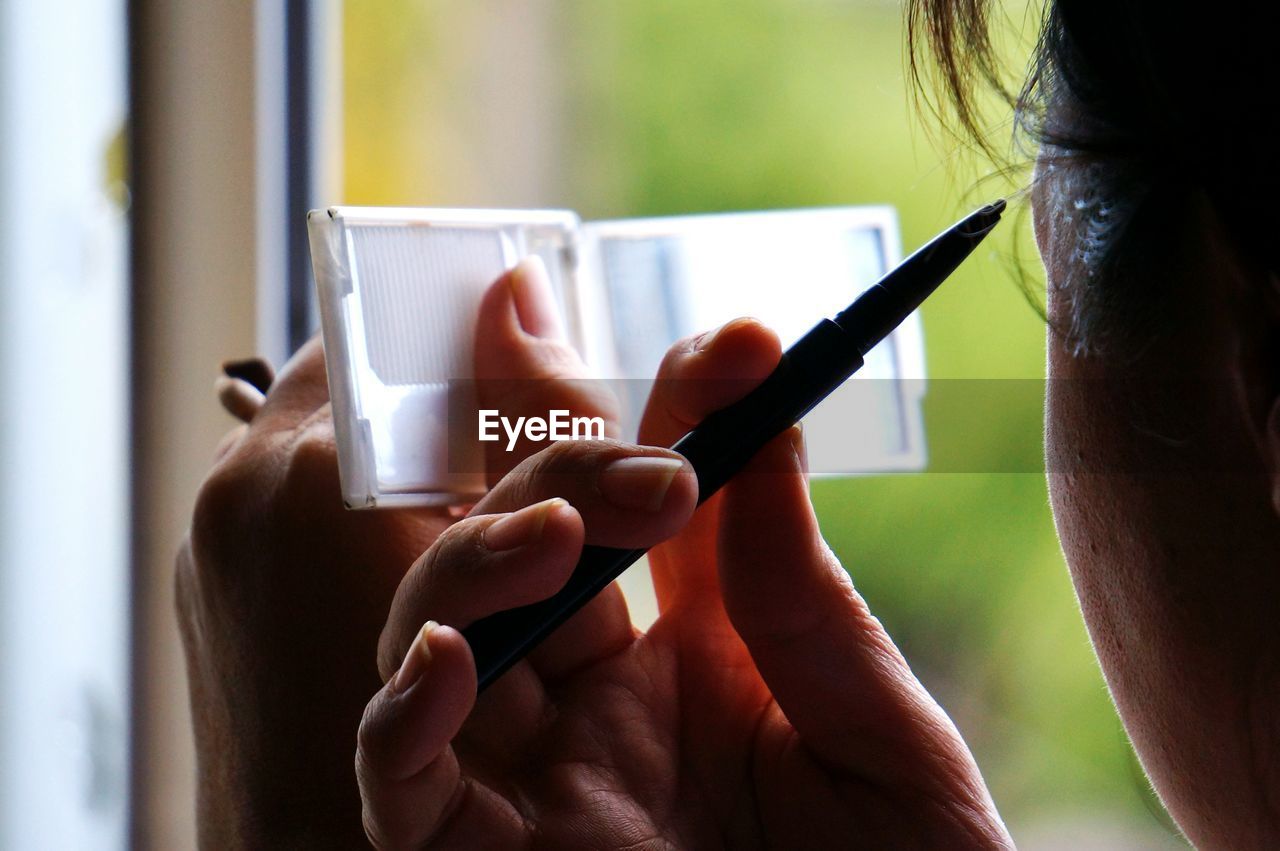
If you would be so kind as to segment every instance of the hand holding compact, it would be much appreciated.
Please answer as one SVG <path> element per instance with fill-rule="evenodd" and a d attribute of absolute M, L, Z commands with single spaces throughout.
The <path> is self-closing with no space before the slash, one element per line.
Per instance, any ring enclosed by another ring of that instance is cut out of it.
<path fill-rule="evenodd" d="M 379 670 L 387 682 L 368 705 L 360 732 L 357 762 L 369 836 L 381 847 L 629 847 L 646 843 L 691 847 L 998 847 L 1010 844 L 971 756 L 949 720 L 915 678 L 822 540 L 808 498 L 801 440 L 794 429 L 771 442 L 734 481 L 690 518 L 696 496 L 690 469 L 670 452 L 611 443 L 560 444 L 519 464 L 472 512 L 423 555 L 401 585 L 380 643 Z M 665 539 L 650 555 L 662 615 L 645 635 L 634 631 L 617 587 L 607 589 L 476 700 L 474 665 L 459 630 L 481 616 L 551 595 L 570 573 L 584 542 L 620 547 L 648 546 Z M 668 356 L 644 421 L 642 441 L 665 446 L 770 373 L 781 355 L 776 337 L 756 323 L 738 320 L 712 335 L 678 344 Z M 614 474 L 631 497 L 620 502 L 609 493 Z"/>
<path fill-rule="evenodd" d="M 228 434 L 198 495 L 190 534 L 178 557 L 176 598 L 189 675 L 198 764 L 200 837 L 206 847 L 268 846 L 357 847 L 365 842 L 360 820 L 361 802 L 350 758 L 363 707 L 382 683 L 376 662 L 379 636 L 406 569 L 458 518 L 456 512 L 441 510 L 346 511 L 342 506 L 325 368 L 319 340 L 312 340 L 276 377 L 240 371 L 219 381 L 219 396 L 241 423 Z M 556 403 L 585 415 L 612 418 L 611 400 L 573 390 L 586 369 L 545 323 L 543 281 L 523 270 L 505 275 L 487 299 L 483 333 L 509 379 L 554 377 L 565 396 Z M 494 473 L 498 477 L 528 453 L 519 446 Z M 551 386 L 525 380 L 523 387 Z"/>

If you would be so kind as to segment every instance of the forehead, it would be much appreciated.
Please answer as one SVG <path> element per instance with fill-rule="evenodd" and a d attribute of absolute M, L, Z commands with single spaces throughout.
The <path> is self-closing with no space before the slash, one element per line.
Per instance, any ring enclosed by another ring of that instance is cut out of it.
<path fill-rule="evenodd" d="M 1031 196 L 1037 244 L 1046 272 L 1048 314 L 1054 331 L 1075 353 L 1106 352 L 1131 359 L 1160 339 L 1194 332 L 1204 313 L 1229 291 L 1240 291 L 1238 276 L 1230 275 L 1229 242 L 1202 193 L 1170 180 L 1157 180 L 1147 170 L 1124 161 L 1104 162 L 1075 158 L 1047 147 L 1037 159 Z"/>

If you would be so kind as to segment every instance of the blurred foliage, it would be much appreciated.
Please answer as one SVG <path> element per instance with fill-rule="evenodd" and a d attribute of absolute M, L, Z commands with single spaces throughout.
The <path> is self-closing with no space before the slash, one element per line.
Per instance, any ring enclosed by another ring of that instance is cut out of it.
<path fill-rule="evenodd" d="M 926 414 L 934 473 L 814 481 L 813 493 L 826 537 L 927 686 L 946 706 L 971 744 L 1015 837 L 1045 825 L 1119 823 L 1138 847 L 1165 847 L 1171 840 L 1109 700 L 1088 641 L 1054 533 L 1041 464 L 1044 324 L 1018 285 L 1044 288 L 1025 214 L 1006 224 L 923 309 L 931 384 Z M 558 78 L 563 186 L 543 204 L 569 206 L 590 218 L 827 205 L 892 204 L 899 212 L 904 249 L 915 247 L 977 204 L 1018 188 L 1007 175 L 995 175 L 965 146 L 929 130 L 906 81 L 902 6 L 886 0 L 526 0 L 483 5 L 549 17 L 555 40 L 544 58 Z M 439 204 L 453 145 L 432 145 L 465 93 L 448 92 L 454 69 L 441 64 L 451 19 L 468 1 L 420 3 L 346 0 L 347 202 Z M 1005 8 L 1008 61 L 1016 74 L 1034 33 L 1036 14 L 1017 1 Z M 992 133 L 1009 135 L 1007 120 Z"/>

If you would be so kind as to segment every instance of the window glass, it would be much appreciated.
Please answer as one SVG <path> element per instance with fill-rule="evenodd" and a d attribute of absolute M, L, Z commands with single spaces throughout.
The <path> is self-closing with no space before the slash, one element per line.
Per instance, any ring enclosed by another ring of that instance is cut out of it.
<path fill-rule="evenodd" d="M 126 116 L 126 12 L 124 0 L 53 1 L 5 4 L 0 17 L 0 276 L 0 388 L 7 412 L 0 418 L 0 762 L 0 848 L 122 848 L 126 845 L 129 597 L 128 544 L 128 406 Z"/>

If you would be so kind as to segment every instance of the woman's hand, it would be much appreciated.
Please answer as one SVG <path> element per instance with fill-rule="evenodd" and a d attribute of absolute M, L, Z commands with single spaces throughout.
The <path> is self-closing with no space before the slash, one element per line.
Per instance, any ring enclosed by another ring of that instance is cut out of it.
<path fill-rule="evenodd" d="M 341 503 L 331 415 L 321 347 L 314 339 L 284 369 L 265 397 L 244 380 L 224 379 L 218 387 L 225 406 L 246 423 L 229 434 L 218 451 L 218 460 L 199 492 L 190 534 L 177 560 L 177 608 L 188 664 L 199 771 L 199 831 L 204 847 L 268 846 L 353 847 L 365 844 L 352 759 L 360 717 L 369 696 L 382 685 L 376 661 L 378 638 L 406 569 L 458 518 L 444 510 L 345 511 Z M 476 368 L 483 378 L 481 393 L 503 392 L 502 408 L 531 409 L 546 402 L 533 396 L 551 386 L 563 395 L 554 402 L 581 415 L 615 418 L 613 401 L 565 379 L 581 378 L 586 368 L 561 342 L 546 284 L 536 267 L 525 266 L 501 279 L 487 294 L 479 327 L 485 355 Z M 528 452 L 524 449 L 493 457 L 489 475 L 496 480 Z M 553 384 L 528 379 L 563 379 Z"/>
<path fill-rule="evenodd" d="M 368 835 L 379 847 L 504 848 L 758 847 L 983 848 L 1012 846 L 971 756 L 948 717 L 921 686 L 822 539 L 808 497 L 802 440 L 797 428 L 770 443 L 722 493 L 694 513 L 697 486 L 691 468 L 674 452 L 607 442 L 559 444 L 528 459 L 503 478 L 466 519 L 445 531 L 404 576 L 381 636 L 377 665 L 385 683 L 364 711 L 356 762 Z M 584 542 L 619 547 L 658 546 L 649 556 L 662 614 L 644 635 L 634 630 L 619 589 L 611 586 L 476 699 L 474 662 L 458 629 L 494 611 L 546 598 L 569 576 Z M 667 446 L 708 413 L 729 404 L 777 365 L 778 339 L 756 323 L 738 320 L 710 336 L 679 345 L 668 355 L 644 419 L 641 441 Z"/>

